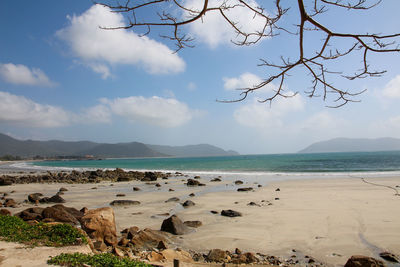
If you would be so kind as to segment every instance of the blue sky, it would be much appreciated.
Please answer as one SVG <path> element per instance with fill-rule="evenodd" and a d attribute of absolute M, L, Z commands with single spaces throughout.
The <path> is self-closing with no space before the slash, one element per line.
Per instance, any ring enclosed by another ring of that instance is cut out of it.
<path fill-rule="evenodd" d="M 150 144 L 181 145 L 207 143 L 246 154 L 295 152 L 314 142 L 337 137 L 358 137 L 362 138 L 395 137 L 400 138 L 400 54 L 371 55 L 370 62 L 378 69 L 386 69 L 387 73 L 382 77 L 349 82 L 335 81 L 337 85 L 355 90 L 368 90 L 357 98 L 362 102 L 348 104 L 338 109 L 327 108 L 322 98 L 310 99 L 303 93 L 310 85 L 310 79 L 302 70 L 294 71 L 284 87 L 289 92 L 300 92 L 295 98 L 277 99 L 271 105 L 258 103 L 257 99 L 267 96 L 276 84 L 251 95 L 244 101 L 230 104 L 220 103 L 215 99 L 235 99 L 239 95 L 234 89 L 253 84 L 268 76 L 268 70 L 257 66 L 260 58 L 279 59 L 280 55 L 296 57 L 297 41 L 293 36 L 283 35 L 266 39 L 256 45 L 248 47 L 237 47 L 231 44 L 232 33 L 215 18 L 208 16 L 200 23 L 187 28 L 187 32 L 196 38 L 195 48 L 187 48 L 173 55 L 174 44 L 159 37 L 157 32 L 141 40 L 132 30 L 104 31 L 97 26 L 111 26 L 124 22 L 124 17 L 99 6 L 93 6 L 92 1 L 79 0 L 71 1 L 62 0 L 22 1 L 2 0 L 0 7 L 0 132 L 22 139 L 47 140 L 51 139 L 74 140 L 87 140 L 111 143 L 137 141 Z M 365 12 L 354 12 L 332 9 L 318 20 L 338 31 L 353 29 L 357 32 L 392 33 L 400 28 L 397 11 L 399 7 L 398 1 L 385 1 L 375 9 Z M 333 66 L 338 70 L 357 70 L 361 58 L 352 57 Z M 290 25 L 297 22 L 291 10 L 283 23 Z M 321 40 L 311 36 L 307 43 L 309 48 Z M 249 19 L 242 27 L 251 27 L 258 23 Z M 292 1 L 282 1 L 285 6 Z"/>

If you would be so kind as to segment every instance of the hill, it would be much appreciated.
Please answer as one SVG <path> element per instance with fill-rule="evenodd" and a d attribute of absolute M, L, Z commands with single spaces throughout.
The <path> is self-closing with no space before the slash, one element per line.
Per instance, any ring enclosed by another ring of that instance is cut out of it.
<path fill-rule="evenodd" d="M 147 144 L 147 146 L 154 150 L 164 154 L 166 154 L 177 157 L 191 157 L 214 156 L 221 156 L 240 155 L 235 151 L 231 151 L 233 150 L 226 151 L 218 147 L 213 146 L 208 144 L 190 145 L 182 146 L 173 146 L 151 145 Z"/>
<path fill-rule="evenodd" d="M 329 140 L 315 143 L 298 152 L 299 153 L 314 153 L 337 152 L 359 152 L 382 151 L 393 151 L 400 150 L 400 139 L 392 138 L 384 138 L 370 139 L 362 138 L 364 139 L 346 138 L 337 138 Z"/>
<path fill-rule="evenodd" d="M 0 133 L 0 157 L 7 155 L 24 158 L 32 158 L 37 156 L 46 158 L 65 157 L 82 157 L 89 155 L 99 158 L 110 157 L 118 158 L 127 157 L 166 157 L 170 156 L 179 157 L 192 157 L 211 156 L 236 155 L 239 153 L 232 151 L 226 151 L 220 148 L 210 145 L 205 144 L 199 145 L 177 146 L 178 147 L 171 146 L 149 145 L 137 142 L 111 144 L 86 141 L 63 141 L 55 140 L 45 141 L 23 140 L 19 140 Z"/>

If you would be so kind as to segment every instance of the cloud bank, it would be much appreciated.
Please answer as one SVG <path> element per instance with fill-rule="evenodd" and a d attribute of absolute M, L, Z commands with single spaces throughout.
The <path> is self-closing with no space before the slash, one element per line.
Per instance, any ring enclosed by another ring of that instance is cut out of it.
<path fill-rule="evenodd" d="M 37 68 L 33 68 L 31 69 L 25 65 L 9 63 L 3 64 L 0 63 L 0 77 L 5 81 L 9 83 L 20 85 L 38 86 L 42 86 L 51 87 L 56 85 L 56 83 L 52 82 L 43 71 Z"/>
<path fill-rule="evenodd" d="M 103 78 L 107 78 L 111 75 L 110 66 L 117 65 L 133 65 L 142 67 L 148 72 L 154 74 L 161 74 L 178 73 L 184 71 L 185 67 L 185 62 L 176 54 L 166 46 L 145 36 L 140 37 L 132 31 L 123 29 L 117 30 L 109 30 L 99 28 L 101 27 L 116 27 L 125 25 L 124 19 L 122 15 L 117 13 L 113 13 L 106 7 L 99 5 L 94 5 L 80 16 L 74 15 L 68 17 L 69 22 L 68 26 L 56 32 L 56 36 L 67 43 L 70 46 L 72 53 L 95 72 L 101 74 Z"/>
<path fill-rule="evenodd" d="M 138 122 L 159 127 L 168 128 L 178 127 L 190 121 L 198 112 L 191 109 L 184 103 L 172 98 L 164 98 L 156 96 L 146 98 L 142 96 L 133 96 L 124 98 L 106 99 L 107 98 L 100 99 L 100 104 L 83 109 L 80 113 L 76 113 L 67 111 L 60 107 L 50 105 L 40 104 L 24 97 L 0 91 L 0 123 L 5 123 L 20 126 L 50 128 L 69 126 L 73 124 L 79 124 L 112 123 L 113 116 L 119 116 L 131 122 Z"/>

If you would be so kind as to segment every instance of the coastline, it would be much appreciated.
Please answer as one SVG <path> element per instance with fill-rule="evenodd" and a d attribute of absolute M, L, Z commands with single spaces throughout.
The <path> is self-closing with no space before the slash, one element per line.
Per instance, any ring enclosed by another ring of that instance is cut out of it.
<path fill-rule="evenodd" d="M 47 196 L 53 195 L 61 187 L 65 187 L 69 190 L 63 196 L 66 201 L 65 206 L 79 208 L 86 207 L 90 209 L 109 206 L 110 201 L 121 199 L 141 201 L 139 206 L 113 207 L 116 218 L 117 232 L 132 226 L 143 228 L 159 229 L 163 220 L 174 213 L 184 220 L 200 220 L 203 225 L 178 239 L 177 247 L 203 252 L 215 248 L 231 250 L 238 248 L 244 251 L 250 251 L 285 257 L 290 257 L 294 250 L 298 254 L 311 256 L 331 266 L 342 266 L 350 256 L 357 254 L 379 258 L 376 254 L 385 250 L 400 255 L 400 217 L 397 213 L 400 196 L 395 196 L 395 192 L 387 186 L 400 190 L 400 176 L 396 175 L 392 177 L 369 177 L 364 181 L 357 178 L 332 177 L 321 179 L 314 178 L 278 181 L 269 181 L 263 184 L 243 179 L 244 183 L 239 186 L 234 184 L 232 180 L 222 177 L 220 182 L 210 182 L 209 177 L 202 177 L 197 180 L 207 185 L 203 187 L 189 187 L 184 185 L 185 177 L 172 177 L 167 180 L 157 180 L 162 187 L 156 187 L 154 183 L 145 183 L 140 181 L 120 182 L 116 183 L 104 182 L 93 184 L 63 184 L 59 183 L 45 184 L 16 184 L 0 187 L 1 192 L 7 192 L 20 206 L 9 210 L 14 214 L 33 205 L 24 202 L 28 194 L 39 192 Z M 224 209 L 232 209 L 243 213 L 243 217 L 229 218 L 209 212 L 214 209 L 219 212 Z M 195 202 L 195 206 L 186 209 L 180 204 L 189 199 Z M 254 191 L 244 192 L 236 192 L 238 187 L 253 187 Z M 180 202 L 164 202 L 172 197 L 178 197 Z M 134 192 L 131 187 L 140 187 L 142 191 Z M 123 198 L 116 197 L 117 194 L 126 194 Z M 377 186 L 365 182 L 372 182 L 383 186 Z M 194 193 L 195 197 L 189 197 L 189 193 Z M 40 208 L 50 205 L 39 204 Z"/>

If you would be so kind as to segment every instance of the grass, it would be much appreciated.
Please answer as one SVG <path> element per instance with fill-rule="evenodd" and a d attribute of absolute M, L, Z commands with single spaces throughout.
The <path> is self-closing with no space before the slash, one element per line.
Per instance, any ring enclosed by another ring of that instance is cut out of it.
<path fill-rule="evenodd" d="M 77 253 L 69 254 L 63 253 L 48 260 L 47 263 L 53 265 L 57 265 L 73 267 L 77 267 L 84 266 L 84 264 L 89 265 L 92 267 L 148 267 L 153 266 L 142 262 L 135 261 L 127 258 L 121 258 L 114 255 L 106 253 L 94 255 L 85 254 L 81 253 Z"/>
<path fill-rule="evenodd" d="M 51 225 L 43 223 L 40 223 L 33 225 L 28 224 L 20 218 L 15 216 L 6 216 L 0 215 L 0 240 L 11 242 L 17 242 L 36 246 L 41 245 L 58 247 L 59 246 L 75 245 L 81 243 L 87 243 L 86 237 L 75 228 L 67 224 L 59 224 Z"/>

